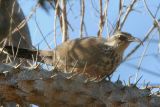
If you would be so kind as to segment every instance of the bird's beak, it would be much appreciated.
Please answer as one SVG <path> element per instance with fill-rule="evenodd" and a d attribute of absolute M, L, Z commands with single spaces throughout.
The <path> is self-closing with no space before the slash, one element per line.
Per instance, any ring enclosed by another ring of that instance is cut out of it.
<path fill-rule="evenodd" d="M 134 37 L 130 37 L 129 39 L 128 37 L 128 41 L 133 42 L 137 42 L 141 44 L 142 46 L 143 44 L 143 42 L 138 38 Z"/>

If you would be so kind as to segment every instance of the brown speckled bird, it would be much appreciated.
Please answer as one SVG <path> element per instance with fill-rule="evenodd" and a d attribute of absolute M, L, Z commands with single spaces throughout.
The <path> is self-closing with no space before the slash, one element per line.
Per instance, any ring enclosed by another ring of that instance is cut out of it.
<path fill-rule="evenodd" d="M 125 32 L 117 32 L 112 36 L 107 39 L 103 38 L 91 37 L 87 37 L 80 39 L 70 40 L 63 43 L 55 48 L 54 51 L 50 51 L 40 50 L 41 51 L 19 48 L 18 50 L 17 57 L 29 59 L 33 59 L 33 56 L 38 58 L 37 61 L 42 61 L 42 59 L 44 63 L 55 65 L 56 63 L 57 68 L 62 71 L 66 73 L 79 73 L 84 75 L 87 76 L 88 80 L 93 81 L 99 81 L 108 76 L 112 74 L 121 62 L 122 60 L 123 54 L 125 50 L 131 42 L 139 42 L 141 43 L 140 39 L 134 37 L 130 34 Z M 7 46 L 3 49 L 8 52 L 6 53 L 13 54 L 11 47 Z M 14 46 L 14 52 L 15 54 L 17 50 Z"/>

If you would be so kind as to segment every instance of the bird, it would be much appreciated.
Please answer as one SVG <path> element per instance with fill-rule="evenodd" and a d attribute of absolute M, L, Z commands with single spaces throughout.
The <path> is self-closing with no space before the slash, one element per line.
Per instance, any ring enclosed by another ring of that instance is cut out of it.
<path fill-rule="evenodd" d="M 107 38 L 99 37 L 89 37 L 79 38 L 71 40 L 69 40 L 59 45 L 55 48 L 52 50 L 38 50 L 19 48 L 9 46 L 5 46 L 3 50 L 5 52 L 8 54 L 13 55 L 13 53 L 16 53 L 16 57 L 29 59 L 33 60 L 33 56 L 39 62 L 54 65 L 61 71 L 64 73 L 73 73 L 84 75 L 90 81 L 100 81 L 109 76 L 113 73 L 123 60 L 123 55 L 126 49 L 132 41 L 133 42 L 137 42 L 142 44 L 142 42 L 139 38 L 133 37 L 130 33 L 118 31 L 114 34 L 106 39 Z"/>

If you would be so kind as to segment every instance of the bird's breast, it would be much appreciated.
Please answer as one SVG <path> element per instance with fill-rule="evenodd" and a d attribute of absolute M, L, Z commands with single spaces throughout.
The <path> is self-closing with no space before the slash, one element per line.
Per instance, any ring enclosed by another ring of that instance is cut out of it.
<path fill-rule="evenodd" d="M 100 69 L 100 72 L 103 72 L 104 75 L 108 75 L 112 74 L 121 62 L 122 60 L 122 55 L 118 53 L 115 51 L 110 51 L 106 53 L 103 54 L 105 54 L 104 57 L 103 57 L 98 61 L 98 65 Z"/>

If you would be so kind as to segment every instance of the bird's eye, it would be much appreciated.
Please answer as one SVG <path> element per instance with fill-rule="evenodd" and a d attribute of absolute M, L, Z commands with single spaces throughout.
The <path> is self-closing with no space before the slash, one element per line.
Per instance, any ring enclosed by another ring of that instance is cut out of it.
<path fill-rule="evenodd" d="M 128 39 L 124 36 L 122 35 L 121 35 L 119 36 L 119 40 L 124 41 Z"/>

